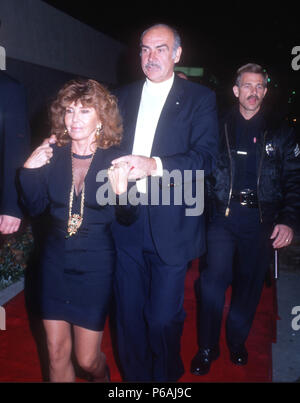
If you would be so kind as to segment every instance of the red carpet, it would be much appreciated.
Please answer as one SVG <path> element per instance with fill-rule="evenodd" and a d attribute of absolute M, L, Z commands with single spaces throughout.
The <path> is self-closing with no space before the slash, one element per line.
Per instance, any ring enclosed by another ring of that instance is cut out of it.
<path fill-rule="evenodd" d="M 275 342 L 277 310 L 275 285 L 265 287 L 247 343 L 249 355 L 248 365 L 241 367 L 236 366 L 230 362 L 228 350 L 225 342 L 223 325 L 220 348 L 221 354 L 220 358 L 212 363 L 211 370 L 206 376 L 194 376 L 189 373 L 190 362 L 197 350 L 196 337 L 196 303 L 194 293 L 194 282 L 198 275 L 197 261 L 195 261 L 187 273 L 186 284 L 185 309 L 187 314 L 182 341 L 182 355 L 186 371 L 180 381 L 185 382 L 272 382 L 272 359 L 271 350 L 272 342 Z M 42 382 L 45 366 L 45 347 L 42 343 L 41 329 L 38 323 L 29 323 L 24 300 L 24 293 L 22 292 L 5 305 L 7 319 L 5 331 L 0 331 L 0 382 Z M 103 341 L 103 350 L 107 356 L 111 372 L 111 382 L 120 382 L 121 378 L 113 356 L 108 326 L 107 325 Z M 228 291 L 224 313 L 225 318 L 228 308 L 228 302 L 231 295 Z M 33 334 L 37 334 L 37 340 L 34 339 Z"/>

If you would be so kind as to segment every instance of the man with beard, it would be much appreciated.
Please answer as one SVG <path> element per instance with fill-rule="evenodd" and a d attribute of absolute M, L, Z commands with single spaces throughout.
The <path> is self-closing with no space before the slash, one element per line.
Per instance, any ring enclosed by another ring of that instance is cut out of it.
<path fill-rule="evenodd" d="M 209 173 L 217 152 L 217 139 L 218 135 L 215 96 L 213 92 L 204 86 L 179 78 L 174 73 L 174 65 L 180 60 L 182 49 L 177 31 L 163 23 L 148 28 L 141 36 L 141 67 L 146 77 L 143 81 L 131 84 L 118 91 L 119 106 L 123 119 L 124 132 L 121 147 L 127 155 L 114 161 L 110 176 L 117 175 L 121 163 L 128 164 L 131 179 L 137 179 L 137 190 L 147 198 L 153 195 L 146 185 L 152 183 L 151 176 L 159 176 L 158 203 L 137 205 L 136 220 L 130 225 L 115 224 L 113 229 L 117 253 L 117 263 L 115 280 L 116 314 L 118 349 L 124 381 L 144 381 L 166 382 L 178 380 L 185 370 L 180 356 L 180 342 L 185 314 L 183 307 L 184 283 L 188 262 L 204 253 L 205 245 L 204 219 L 200 212 L 188 217 L 186 199 L 179 205 L 173 204 L 175 191 L 185 189 L 189 186 L 184 177 L 186 170 L 193 175 L 191 182 L 194 190 L 197 185 L 197 171 L 204 170 L 205 174 Z M 166 177 L 175 170 L 183 175 L 182 184 L 178 178 L 167 182 Z M 170 193 L 170 205 L 163 205 L 162 196 L 165 191 Z"/>
<path fill-rule="evenodd" d="M 273 250 L 288 246 L 292 241 L 300 205 L 300 153 L 293 130 L 284 123 L 268 118 L 261 106 L 267 91 L 268 75 L 260 66 L 255 64 L 247 64 L 238 70 L 233 92 L 239 103 L 220 123 L 220 150 L 216 166 L 207 183 L 208 196 L 212 209 L 208 222 L 206 265 L 202 271 L 196 285 L 196 289 L 199 306 L 198 315 L 198 340 L 199 350 L 191 364 L 191 372 L 196 375 L 208 374 L 212 361 L 218 358 L 220 333 L 226 290 L 231 284 L 232 292 L 230 308 L 226 322 L 226 337 L 231 360 L 234 364 L 243 365 L 247 364 L 248 354 L 245 345 L 258 304 Z"/>

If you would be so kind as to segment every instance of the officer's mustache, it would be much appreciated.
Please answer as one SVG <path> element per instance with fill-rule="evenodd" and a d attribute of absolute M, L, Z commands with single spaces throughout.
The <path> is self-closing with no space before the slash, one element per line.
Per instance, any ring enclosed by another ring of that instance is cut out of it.
<path fill-rule="evenodd" d="M 246 99 L 248 100 L 253 99 L 253 98 L 257 100 L 259 100 L 259 97 L 256 95 L 251 95 Z"/>

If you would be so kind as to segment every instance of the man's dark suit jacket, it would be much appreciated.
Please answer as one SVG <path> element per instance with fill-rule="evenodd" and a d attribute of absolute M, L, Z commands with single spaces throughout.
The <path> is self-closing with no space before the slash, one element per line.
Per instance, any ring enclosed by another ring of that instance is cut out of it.
<path fill-rule="evenodd" d="M 25 94 L 22 86 L 18 82 L 11 78 L 0 70 L 0 215 L 7 215 L 20 218 L 23 216 L 19 206 L 15 180 L 17 168 L 22 166 L 29 153 L 30 141 L 30 134 L 27 113 Z"/>
<path fill-rule="evenodd" d="M 180 170 L 183 174 L 183 170 L 204 170 L 205 174 L 210 173 L 212 165 L 216 157 L 218 132 L 215 95 L 211 90 L 203 86 L 180 78 L 175 76 L 173 85 L 165 102 L 156 130 L 152 148 L 151 156 L 161 157 L 164 171 Z M 186 216 L 186 210 L 188 206 L 184 205 L 148 205 L 151 229 L 154 242 L 159 255 L 166 264 L 173 265 L 181 265 L 203 254 L 205 250 L 204 216 Z M 122 153 L 131 154 L 132 150 L 138 113 L 144 81 L 125 86 L 116 93 L 119 101 L 119 107 L 123 118 L 124 130 L 122 148 Z M 113 229 L 117 247 L 124 249 L 130 248 L 134 240 L 134 233 L 128 228 L 117 223 Z"/>

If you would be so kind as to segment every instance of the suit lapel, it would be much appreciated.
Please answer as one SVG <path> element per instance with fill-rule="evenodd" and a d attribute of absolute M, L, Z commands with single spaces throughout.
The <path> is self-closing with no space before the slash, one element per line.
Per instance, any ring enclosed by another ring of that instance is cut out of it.
<path fill-rule="evenodd" d="M 124 114 L 125 119 L 124 120 L 126 127 L 124 127 L 124 136 L 122 142 L 121 147 L 127 154 L 131 154 L 133 147 L 135 133 L 138 114 L 141 98 L 143 87 L 145 81 L 140 81 L 131 87 L 127 97 L 125 99 L 125 105 L 121 105 L 121 113 Z M 122 111 L 124 107 L 124 112 Z"/>
<path fill-rule="evenodd" d="M 151 155 L 159 155 L 164 152 L 161 146 L 164 142 L 162 138 L 167 135 L 170 125 L 170 121 L 176 120 L 176 119 L 181 108 L 182 108 L 184 91 L 181 80 L 175 76 L 174 78 L 174 82 L 168 95 L 161 113 L 157 126 L 152 147 Z"/>

